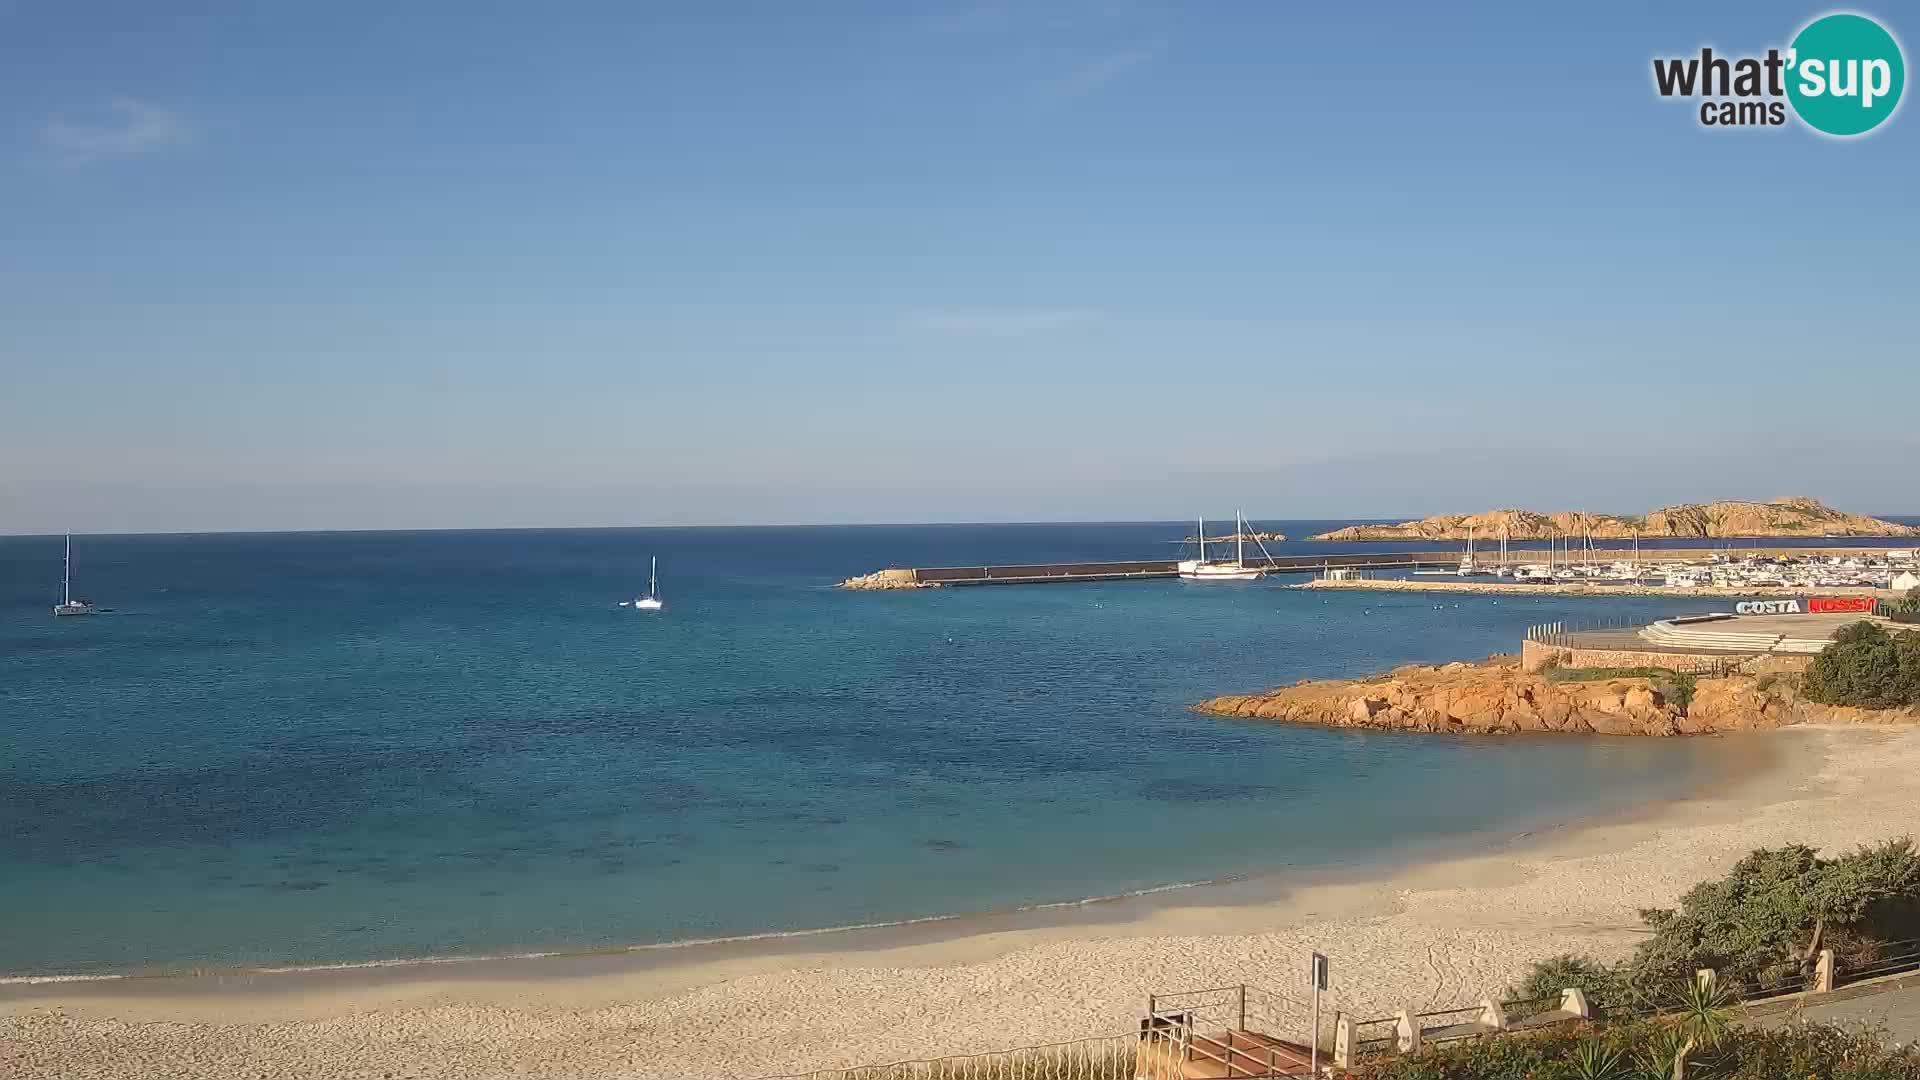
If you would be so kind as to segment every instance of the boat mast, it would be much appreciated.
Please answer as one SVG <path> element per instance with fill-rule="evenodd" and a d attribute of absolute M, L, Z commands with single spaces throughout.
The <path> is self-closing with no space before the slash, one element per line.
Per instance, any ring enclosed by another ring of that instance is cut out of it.
<path fill-rule="evenodd" d="M 1198 560 L 1201 564 L 1206 562 L 1206 558 L 1204 517 L 1200 517 L 1197 521 Z"/>
<path fill-rule="evenodd" d="M 1244 567 L 1244 555 L 1245 521 L 1243 511 L 1236 510 L 1236 567 Z"/>
<path fill-rule="evenodd" d="M 651 563 L 648 596 L 657 596 L 657 556 L 653 556 Z"/>
<path fill-rule="evenodd" d="M 63 599 L 62 606 L 67 606 L 71 604 L 71 588 L 70 584 L 71 572 L 71 536 L 69 532 L 65 540 L 65 554 L 63 570 Z"/>

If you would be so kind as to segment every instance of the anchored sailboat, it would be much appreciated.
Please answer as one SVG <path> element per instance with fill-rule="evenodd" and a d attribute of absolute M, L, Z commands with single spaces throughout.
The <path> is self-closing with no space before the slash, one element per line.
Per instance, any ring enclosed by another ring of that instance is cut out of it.
<path fill-rule="evenodd" d="M 1184 580 L 1201 581 L 1242 581 L 1255 580 L 1265 575 L 1265 568 L 1245 565 L 1244 548 L 1247 530 L 1243 514 L 1236 512 L 1235 558 L 1230 562 L 1208 560 L 1207 555 L 1204 518 L 1198 520 L 1198 558 L 1193 560 L 1180 560 L 1176 566 L 1179 577 Z M 1263 543 L 1255 540 L 1264 555 L 1266 551 Z"/>
<path fill-rule="evenodd" d="M 632 601 L 630 606 L 637 611 L 663 611 L 664 605 L 658 596 L 657 583 L 657 556 L 652 558 L 648 589 L 645 595 Z M 628 602 L 622 601 L 620 606 L 629 606 Z"/>
<path fill-rule="evenodd" d="M 65 556 L 63 574 L 63 598 L 61 603 L 53 606 L 52 611 L 55 616 L 71 616 L 91 614 L 94 610 L 91 604 L 83 600 L 77 600 L 72 596 L 71 581 L 71 535 L 67 534 L 65 542 Z"/>

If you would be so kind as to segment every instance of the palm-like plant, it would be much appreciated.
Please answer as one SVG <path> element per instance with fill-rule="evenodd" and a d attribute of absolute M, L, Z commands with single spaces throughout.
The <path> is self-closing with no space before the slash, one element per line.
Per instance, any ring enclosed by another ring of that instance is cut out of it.
<path fill-rule="evenodd" d="M 1575 1049 L 1570 1061 L 1567 1076 L 1570 1080 L 1626 1080 L 1626 1059 L 1621 1050 L 1608 1044 L 1597 1037 L 1589 1037 L 1582 1040 Z"/>
<path fill-rule="evenodd" d="M 1736 999 L 1730 991 L 1712 981 L 1691 981 L 1644 1042 L 1636 1058 L 1640 1080 L 1687 1080 L 1694 1053 L 1717 1047 L 1727 1036 L 1732 1024 L 1732 1007 Z"/>
<path fill-rule="evenodd" d="M 1634 1060 L 1634 1080 L 1685 1080 L 1687 1057 L 1693 1049 L 1693 1041 L 1676 1026 L 1658 1026 L 1649 1033 L 1636 1052 Z"/>
<path fill-rule="evenodd" d="M 1731 1027 L 1732 1019 L 1731 1010 L 1736 998 L 1730 991 L 1716 983 L 1695 981 L 1688 983 L 1668 1021 L 1688 1038 L 1694 1047 L 1710 1050 L 1724 1039 Z"/>

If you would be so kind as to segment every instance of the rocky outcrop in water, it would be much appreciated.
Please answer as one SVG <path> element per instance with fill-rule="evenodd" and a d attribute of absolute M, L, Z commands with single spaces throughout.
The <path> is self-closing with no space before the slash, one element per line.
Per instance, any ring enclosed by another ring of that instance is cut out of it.
<path fill-rule="evenodd" d="M 1516 660 L 1496 657 L 1483 664 L 1454 663 L 1442 666 L 1408 666 L 1368 679 L 1308 681 L 1258 694 L 1221 696 L 1196 705 L 1197 710 L 1218 715 L 1332 727 L 1486 735 L 1533 733 L 1669 736 L 1774 728 L 1802 723 L 1920 723 L 1920 711 L 1914 708 L 1878 711 L 1818 705 L 1799 698 L 1795 677 L 1773 673 L 1737 674 L 1711 678 L 1655 677 L 1572 679 L 1523 672 Z"/>
<path fill-rule="evenodd" d="M 1839 511 L 1808 497 L 1789 497 L 1766 502 L 1727 501 L 1669 506 L 1638 517 L 1572 512 L 1545 513 L 1505 508 L 1472 515 L 1440 515 L 1393 525 L 1352 526 L 1313 536 L 1314 540 L 1466 540 L 1470 534 L 1480 541 L 1496 541 L 1503 535 L 1518 541 L 1590 536 L 1595 539 L 1656 538 L 1740 538 L 1848 536 L 1899 537 L 1920 536 L 1920 528 Z"/>
<path fill-rule="evenodd" d="M 1288 538 L 1286 534 L 1275 531 L 1248 531 L 1243 534 L 1238 533 L 1206 537 L 1207 543 L 1215 545 L 1231 544 L 1238 540 L 1249 542 L 1285 542 Z M 1181 538 L 1181 543 L 1192 544 L 1196 539 L 1195 534 L 1189 534 Z"/>

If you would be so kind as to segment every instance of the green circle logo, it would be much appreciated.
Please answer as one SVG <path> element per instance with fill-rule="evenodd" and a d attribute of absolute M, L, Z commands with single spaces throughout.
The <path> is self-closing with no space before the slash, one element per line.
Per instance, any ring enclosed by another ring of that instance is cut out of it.
<path fill-rule="evenodd" d="M 1830 135 L 1846 137 L 1862 134 L 1878 126 L 1896 110 L 1904 85 L 1904 60 L 1899 45 L 1889 32 L 1873 20 L 1855 13 L 1828 14 L 1808 24 L 1793 40 L 1789 53 L 1788 96 L 1797 115 L 1813 128 Z"/>

